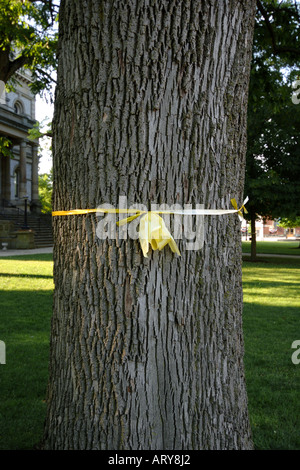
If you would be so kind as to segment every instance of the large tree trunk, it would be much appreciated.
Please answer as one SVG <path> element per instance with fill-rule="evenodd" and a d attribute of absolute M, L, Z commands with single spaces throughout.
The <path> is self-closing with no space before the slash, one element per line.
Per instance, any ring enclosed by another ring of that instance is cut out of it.
<path fill-rule="evenodd" d="M 55 286 L 52 328 L 48 409 L 45 431 L 45 449 L 248 449 L 252 447 L 249 425 L 243 363 L 241 255 L 239 218 L 234 215 L 208 216 L 204 219 L 204 246 L 202 250 L 186 250 L 183 241 L 179 242 L 182 257 L 175 256 L 168 247 L 143 257 L 138 240 L 101 240 L 97 238 L 97 218 L 92 215 L 54 217 L 54 272 Z M 229 208 L 231 196 L 242 202 L 246 137 L 246 109 L 255 1 L 242 2 L 233 0 L 141 1 L 62 0 L 61 4 L 58 84 L 54 120 L 54 209 L 94 208 L 103 203 L 119 206 L 119 196 L 126 196 L 129 203 L 203 204 L 207 208 Z"/>

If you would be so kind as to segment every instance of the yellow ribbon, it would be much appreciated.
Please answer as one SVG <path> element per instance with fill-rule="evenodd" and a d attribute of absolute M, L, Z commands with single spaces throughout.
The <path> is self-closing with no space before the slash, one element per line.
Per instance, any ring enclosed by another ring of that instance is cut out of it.
<path fill-rule="evenodd" d="M 243 212 L 247 213 L 245 205 L 248 201 L 248 196 L 244 201 L 242 206 L 238 209 L 237 204 L 235 199 L 230 199 L 234 209 L 223 210 L 221 209 L 198 209 L 176 210 L 144 211 L 136 209 L 122 209 L 108 208 L 86 209 L 77 209 L 66 211 L 53 211 L 51 216 L 77 215 L 93 213 L 99 212 L 108 213 L 128 214 L 133 213 L 133 215 L 117 222 L 117 225 L 121 226 L 130 222 L 143 214 L 144 214 L 140 221 L 139 228 L 139 239 L 143 254 L 146 258 L 149 250 L 149 243 L 153 250 L 161 250 L 168 244 L 173 252 L 178 254 L 180 257 L 180 252 L 174 239 L 167 228 L 163 219 L 158 214 L 200 215 L 217 215 L 228 214 L 237 212 L 240 218 L 243 217 Z"/>
<path fill-rule="evenodd" d="M 139 228 L 139 238 L 143 254 L 146 258 L 149 248 L 149 242 L 153 250 L 161 250 L 168 244 L 173 252 L 178 254 L 180 257 L 180 252 L 173 238 L 167 228 L 163 219 L 156 213 L 150 211 L 145 215 L 141 218 Z"/>
<path fill-rule="evenodd" d="M 246 214 L 249 212 L 246 210 L 245 205 L 248 201 L 249 199 L 247 196 L 243 203 L 241 207 L 241 208 L 238 209 L 236 200 L 234 199 L 235 198 L 231 199 L 231 203 L 237 212 L 240 218 L 243 218 L 243 211 Z"/>

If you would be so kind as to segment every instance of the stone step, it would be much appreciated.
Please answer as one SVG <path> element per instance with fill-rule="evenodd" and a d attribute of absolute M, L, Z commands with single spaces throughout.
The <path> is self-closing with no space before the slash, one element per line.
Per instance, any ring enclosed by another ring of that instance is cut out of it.
<path fill-rule="evenodd" d="M 27 225 L 30 229 L 34 231 L 34 240 L 36 248 L 47 247 L 53 246 L 52 223 L 52 218 L 47 216 L 41 215 L 36 215 L 28 213 L 27 216 Z M 14 223 L 16 229 L 20 228 L 24 226 L 24 214 L 16 212 L 18 210 L 11 210 L 9 211 L 5 211 L 4 216 L 5 220 L 8 220 Z"/>

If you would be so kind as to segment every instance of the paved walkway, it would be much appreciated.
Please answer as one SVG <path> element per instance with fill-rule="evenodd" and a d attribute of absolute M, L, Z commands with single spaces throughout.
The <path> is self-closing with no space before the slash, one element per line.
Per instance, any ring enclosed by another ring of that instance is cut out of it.
<path fill-rule="evenodd" d="M 32 249 L 22 250 L 10 250 L 12 249 L 4 250 L 0 250 L 0 258 L 3 257 L 11 256 L 30 255 L 35 254 L 52 253 L 53 251 L 53 247 L 47 247 L 45 248 Z M 294 255 L 272 254 L 260 254 L 260 253 L 255 256 L 260 257 L 273 257 L 284 258 L 299 259 L 300 261 L 300 255 Z M 250 256 L 250 253 L 243 253 L 243 256 Z"/>
<path fill-rule="evenodd" d="M 294 255 L 276 254 L 265 254 L 257 253 L 256 256 L 259 257 L 272 257 L 283 258 L 296 259 L 300 260 L 300 255 Z M 241 255 L 246 256 L 250 256 L 250 253 L 244 253 Z"/>
<path fill-rule="evenodd" d="M 0 258 L 3 257 L 11 256 L 30 255 L 35 254 L 52 253 L 53 251 L 53 247 L 48 247 L 44 248 L 32 249 L 20 250 L 22 249 L 14 250 L 10 249 L 4 250 L 0 250 Z"/>

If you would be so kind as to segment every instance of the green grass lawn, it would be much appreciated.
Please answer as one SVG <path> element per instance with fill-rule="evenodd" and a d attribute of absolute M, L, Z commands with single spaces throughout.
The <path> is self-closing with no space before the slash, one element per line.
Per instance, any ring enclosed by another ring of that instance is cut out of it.
<path fill-rule="evenodd" d="M 300 256 L 300 250 L 299 246 L 300 241 L 257 241 L 257 254 L 261 253 L 266 254 L 276 254 L 287 255 Z M 251 241 L 242 241 L 242 249 L 243 253 L 251 253 Z"/>
<path fill-rule="evenodd" d="M 52 308 L 52 295 L 53 287 L 52 272 L 53 268 L 52 255 L 42 255 L 21 257 L 12 259 L 4 258 L 0 259 L 0 295 L 1 302 L 0 325 L 0 340 L 4 341 L 6 346 L 6 364 L 0 366 L 0 450 L 31 449 L 40 441 L 45 414 L 45 400 L 48 368 L 50 320 Z"/>
<path fill-rule="evenodd" d="M 300 305 L 299 291 L 300 287 L 300 260 L 277 259 L 275 264 L 272 259 L 267 259 L 254 263 L 244 261 L 243 266 L 245 359 L 250 418 L 252 427 L 254 442 L 257 449 L 289 449 L 300 450 L 300 420 L 299 411 L 300 365 L 294 365 L 291 360 L 292 352 L 291 345 L 293 341 L 300 339 L 299 321 Z M 0 365 L 0 450 L 32 449 L 37 446 L 42 436 L 46 408 L 45 404 L 48 370 L 50 324 L 52 309 L 52 255 L 40 255 L 0 259 L 0 286 L 1 304 L 0 339 L 6 343 L 6 365 Z"/>
<path fill-rule="evenodd" d="M 300 314 L 300 261 L 283 259 L 275 262 L 271 259 L 266 258 L 263 262 L 253 263 L 245 261 L 243 268 L 244 309 L 243 317 L 245 344 L 245 363 L 250 416 L 253 435 L 256 449 L 267 449 L 300 450 L 300 410 L 299 406 L 300 390 L 300 366 L 292 363 L 291 356 L 294 351 L 291 347 L 294 340 L 300 340 L 300 328 L 299 324 Z"/>

